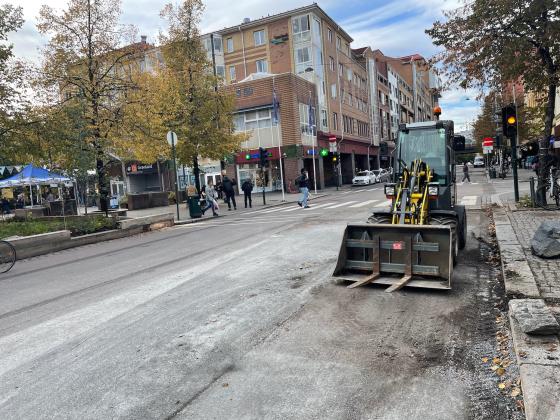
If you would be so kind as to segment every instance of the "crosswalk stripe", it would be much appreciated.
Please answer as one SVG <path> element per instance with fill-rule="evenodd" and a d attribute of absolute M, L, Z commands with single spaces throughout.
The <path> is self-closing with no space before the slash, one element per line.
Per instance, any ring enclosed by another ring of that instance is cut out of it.
<path fill-rule="evenodd" d="M 370 189 L 366 190 L 368 191 L 375 191 L 381 189 L 378 187 Z"/>
<path fill-rule="evenodd" d="M 369 205 L 374 203 L 380 200 L 369 200 L 361 203 L 360 203 L 349 206 L 351 208 L 357 208 Z"/>
<path fill-rule="evenodd" d="M 383 202 L 382 202 L 374 206 L 374 207 L 378 208 L 383 207 L 390 207 L 392 203 L 391 201 L 385 201 Z"/>
<path fill-rule="evenodd" d="M 333 209 L 348 205 L 353 204 L 351 203 L 356 203 L 356 201 L 348 201 L 350 202 L 340 203 L 326 208 L 329 209 Z"/>
<path fill-rule="evenodd" d="M 311 204 L 309 210 L 312 211 L 316 210 L 316 209 L 324 207 L 335 204 L 334 202 L 330 202 L 328 203 L 324 203 L 319 205 L 315 205 Z"/>
<path fill-rule="evenodd" d="M 267 210 L 262 212 L 262 214 L 273 213 L 273 212 L 277 212 L 285 210 L 285 208 L 283 207 L 278 207 L 276 208 Z"/>
<path fill-rule="evenodd" d="M 476 205 L 478 198 L 477 196 L 465 196 L 461 198 L 460 204 L 465 205 Z"/>

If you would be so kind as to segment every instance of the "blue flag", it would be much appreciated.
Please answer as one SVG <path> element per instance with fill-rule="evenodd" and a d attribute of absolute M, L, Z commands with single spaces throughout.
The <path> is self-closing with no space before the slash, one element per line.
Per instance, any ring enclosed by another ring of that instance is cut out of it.
<path fill-rule="evenodd" d="M 315 109 L 312 105 L 312 99 L 310 95 L 309 97 L 308 111 L 309 115 L 309 125 L 312 136 L 315 132 Z"/>
<path fill-rule="evenodd" d="M 273 90 L 273 101 L 272 106 L 273 104 L 272 113 L 272 121 L 273 125 L 278 125 L 279 119 L 279 104 L 275 90 Z"/>

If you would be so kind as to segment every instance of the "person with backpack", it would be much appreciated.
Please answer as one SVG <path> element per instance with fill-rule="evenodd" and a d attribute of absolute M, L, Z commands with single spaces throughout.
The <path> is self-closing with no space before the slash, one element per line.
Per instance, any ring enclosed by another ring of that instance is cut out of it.
<path fill-rule="evenodd" d="M 471 182 L 469 174 L 469 170 L 467 162 L 464 162 L 463 169 L 463 178 L 461 184 L 463 184 L 466 179 L 470 184 Z"/>
<path fill-rule="evenodd" d="M 308 183 L 309 179 L 307 171 L 303 167 L 301 170 L 301 175 L 298 179 L 298 183 L 297 184 L 299 188 L 302 195 L 300 200 L 298 200 L 298 206 L 305 208 L 309 208 L 308 201 L 309 191 L 308 187 Z"/>
<path fill-rule="evenodd" d="M 244 196 L 245 208 L 247 208 L 247 202 L 249 202 L 249 207 L 252 208 L 252 196 L 253 184 L 249 178 L 247 178 L 243 183 L 241 188 L 244 193 Z"/>
<path fill-rule="evenodd" d="M 235 179 L 231 179 L 226 175 L 224 170 L 222 182 L 222 186 L 226 201 L 228 205 L 228 211 L 231 211 L 231 205 L 232 203 L 236 211 L 236 206 L 235 193 L 234 186 L 236 182 Z"/>

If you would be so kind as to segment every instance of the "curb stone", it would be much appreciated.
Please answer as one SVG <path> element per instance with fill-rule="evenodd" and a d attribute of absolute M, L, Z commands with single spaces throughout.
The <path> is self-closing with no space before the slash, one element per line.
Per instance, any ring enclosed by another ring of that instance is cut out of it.
<path fill-rule="evenodd" d="M 557 335 L 531 335 L 524 333 L 522 323 L 528 332 L 531 328 L 526 326 L 533 320 L 522 319 L 532 311 L 523 309 L 526 304 L 535 305 L 538 319 L 542 315 L 550 321 L 550 317 L 555 318 L 542 299 L 534 276 L 529 266 L 522 248 L 513 229 L 508 214 L 502 210 L 494 210 L 494 216 L 497 240 L 500 253 L 503 278 L 509 305 L 508 313 L 517 362 L 520 369 L 520 375 L 526 416 L 527 420 L 560 420 L 560 342 Z M 516 297 L 533 298 L 531 299 L 516 299 Z"/>

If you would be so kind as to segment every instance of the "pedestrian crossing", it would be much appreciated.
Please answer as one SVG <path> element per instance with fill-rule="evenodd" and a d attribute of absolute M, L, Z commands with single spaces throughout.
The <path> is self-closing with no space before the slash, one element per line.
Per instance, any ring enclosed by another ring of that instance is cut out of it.
<path fill-rule="evenodd" d="M 477 204 L 479 196 L 463 196 L 460 200 L 459 204 L 466 206 L 474 206 Z"/>
<path fill-rule="evenodd" d="M 379 201 L 380 200 L 368 200 L 366 201 L 352 205 L 348 206 L 351 208 L 359 208 L 364 207 L 370 205 Z"/>
<path fill-rule="evenodd" d="M 292 205 L 286 206 L 282 206 L 254 211 L 246 214 L 247 217 L 263 217 L 279 215 L 290 215 L 293 213 L 298 211 L 313 212 L 320 209 L 323 210 L 332 210 L 344 208 L 355 209 L 359 209 L 368 207 L 375 208 L 388 208 L 391 204 L 391 200 L 381 199 L 374 199 L 363 201 L 356 200 L 352 200 L 341 202 L 327 202 L 317 203 L 314 201 L 309 204 L 310 208 L 303 209 L 295 203 Z"/>

